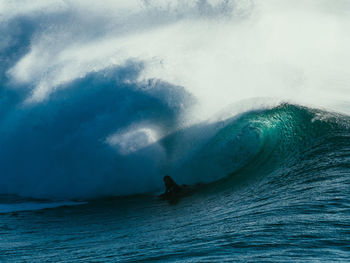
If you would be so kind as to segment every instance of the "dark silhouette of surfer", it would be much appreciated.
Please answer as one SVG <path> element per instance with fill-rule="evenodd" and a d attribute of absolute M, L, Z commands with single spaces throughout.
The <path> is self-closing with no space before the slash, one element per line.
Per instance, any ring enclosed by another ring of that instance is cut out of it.
<path fill-rule="evenodd" d="M 175 182 L 170 176 L 166 175 L 167 176 L 164 176 L 163 180 L 166 188 L 165 193 L 165 194 L 174 193 L 179 193 L 181 190 L 180 186 L 178 186 Z"/>
<path fill-rule="evenodd" d="M 187 185 L 183 185 L 179 186 L 169 175 L 165 175 L 163 179 L 165 186 L 165 192 L 162 194 L 158 196 L 161 198 L 170 201 L 172 201 L 179 198 L 184 196 L 190 193 L 192 189 L 188 186 Z"/>

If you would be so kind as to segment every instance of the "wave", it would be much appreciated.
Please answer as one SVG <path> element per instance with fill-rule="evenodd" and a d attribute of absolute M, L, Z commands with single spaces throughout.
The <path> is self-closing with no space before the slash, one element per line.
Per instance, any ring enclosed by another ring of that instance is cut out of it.
<path fill-rule="evenodd" d="M 0 32 L 3 37 L 0 44 L 0 194 L 13 194 L 30 197 L 55 199 L 83 199 L 156 192 L 162 189 L 162 176 L 167 172 L 181 183 L 214 182 L 229 175 L 242 176 L 253 173 L 268 174 L 298 166 L 307 154 L 318 149 L 330 152 L 341 139 L 331 137 L 332 133 L 347 137 L 348 129 L 348 117 L 331 113 L 336 110 L 348 114 L 350 94 L 347 90 L 348 74 L 344 69 L 349 68 L 347 31 L 350 21 L 344 14 L 349 6 L 341 1 L 336 6 L 329 0 L 318 3 L 304 2 L 287 9 L 288 1 L 269 0 L 264 2 L 240 0 L 222 1 L 122 1 L 115 4 L 112 0 L 98 6 L 91 1 L 40 1 L 35 4 L 19 0 L 17 9 L 7 0 L 0 8 Z M 216 114 L 223 109 L 225 118 Z M 267 96 L 275 99 L 261 102 Z M 232 104 L 237 105 L 235 109 L 228 107 Z"/>
<path fill-rule="evenodd" d="M 41 112 L 47 108 L 38 110 L 36 114 L 40 114 L 40 127 L 33 121 L 37 116 L 25 122 L 21 119 L 17 133 L 11 132 L 3 143 L 1 164 L 4 172 L 1 177 L 1 187 L 2 193 L 44 198 L 84 199 L 157 192 L 162 188 L 162 176 L 167 172 L 181 183 L 193 184 L 198 182 L 211 183 L 226 177 L 251 176 L 255 174 L 265 175 L 293 169 L 302 163 L 312 160 L 315 156 L 308 157 L 308 153 L 324 150 L 323 154 L 331 154 L 333 148 L 341 151 L 334 141 L 335 136 L 347 137 L 350 133 L 349 127 L 350 121 L 346 116 L 289 104 L 284 104 L 269 109 L 253 110 L 228 119 L 212 123 L 202 123 L 172 132 L 155 141 L 149 141 L 149 130 L 133 128 L 125 133 L 118 142 L 119 133 L 113 134 L 113 143 L 98 139 L 106 134 L 96 129 L 98 122 L 95 115 L 98 111 L 94 107 L 89 112 L 94 116 L 85 115 L 85 118 L 76 118 L 74 107 L 65 112 L 66 103 L 55 109 L 56 119 L 54 123 L 47 123 L 53 112 L 46 116 Z M 69 115 L 73 115 L 71 127 L 66 127 Z M 64 134 L 61 129 L 54 137 L 52 133 L 61 128 L 68 129 Z M 110 126 L 98 128 L 103 129 L 110 130 Z M 23 160 L 21 165 L 17 165 L 18 160 Z M 60 127 L 60 118 L 64 124 Z M 64 112 L 59 119 L 59 113 Z M 80 119 L 80 123 L 73 123 Z M 82 104 L 80 102 L 78 113 Z"/>
<path fill-rule="evenodd" d="M 207 137 L 203 143 L 193 151 L 186 148 L 183 161 L 176 161 L 179 166 L 172 171 L 183 181 L 194 183 L 200 181 L 208 183 L 231 175 L 231 177 L 265 175 L 276 173 L 280 175 L 301 166 L 306 163 L 310 164 L 319 160 L 319 156 L 336 155 L 346 157 L 349 145 L 345 140 L 350 134 L 350 120 L 348 116 L 290 104 L 283 104 L 279 106 L 268 109 L 250 111 L 233 118 L 207 126 L 199 127 L 198 134 L 207 129 L 212 129 L 211 135 Z M 190 144 L 195 141 L 196 135 L 181 144 Z M 344 163 L 344 159 L 340 163 Z"/>

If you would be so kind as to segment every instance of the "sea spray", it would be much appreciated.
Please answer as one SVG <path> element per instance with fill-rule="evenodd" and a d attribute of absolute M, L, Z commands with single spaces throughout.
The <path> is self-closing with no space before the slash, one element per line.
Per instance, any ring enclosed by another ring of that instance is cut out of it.
<path fill-rule="evenodd" d="M 3 37 L 0 44 L 0 134 L 1 193 L 50 198 L 94 198 L 104 196 L 154 192 L 162 188 L 161 178 L 167 172 L 185 182 L 210 182 L 231 174 L 256 158 L 262 149 L 270 149 L 273 156 L 276 152 L 276 146 L 285 147 L 285 143 L 273 142 L 281 136 L 274 120 L 266 120 L 264 125 L 254 118 L 246 123 L 236 123 L 240 115 L 273 108 L 281 102 L 349 113 L 348 69 L 350 40 L 347 33 L 350 23 L 347 13 L 349 6 L 346 1 L 299 1 L 293 6 L 287 1 L 268 0 L 263 2 L 246 0 L 226 1 L 125 1 L 97 3 L 90 1 L 39 1 L 34 4 L 24 1 L 3 1 L 0 7 L 0 32 Z M 286 114 L 287 119 L 281 122 L 292 127 L 302 127 L 293 114 Z M 272 98 L 261 103 L 262 96 Z M 218 112 L 224 112 L 225 118 L 219 117 Z M 233 110 L 231 104 L 240 105 Z"/>

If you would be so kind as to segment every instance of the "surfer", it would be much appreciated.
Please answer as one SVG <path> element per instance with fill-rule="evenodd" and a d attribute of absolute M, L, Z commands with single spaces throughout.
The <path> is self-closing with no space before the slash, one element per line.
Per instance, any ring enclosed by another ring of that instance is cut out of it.
<path fill-rule="evenodd" d="M 164 194 L 166 194 L 179 193 L 181 190 L 180 186 L 176 184 L 176 183 L 169 175 L 165 175 L 163 179 L 166 189 Z"/>
<path fill-rule="evenodd" d="M 182 188 L 178 185 L 176 183 L 169 175 L 165 175 L 163 179 L 165 186 L 165 192 L 159 196 L 161 198 L 170 200 L 168 199 L 171 199 L 176 198 L 181 192 Z"/>
<path fill-rule="evenodd" d="M 166 189 L 164 193 L 158 196 L 160 197 L 160 198 L 168 200 L 173 200 L 182 197 L 191 193 L 192 188 L 187 185 L 183 185 L 179 186 L 169 175 L 165 175 L 163 179 L 165 186 Z"/>

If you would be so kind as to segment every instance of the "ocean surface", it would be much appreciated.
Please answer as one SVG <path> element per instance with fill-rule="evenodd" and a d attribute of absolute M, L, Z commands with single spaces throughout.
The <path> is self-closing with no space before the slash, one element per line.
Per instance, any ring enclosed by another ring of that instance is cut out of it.
<path fill-rule="evenodd" d="M 220 161 L 229 162 L 234 158 L 239 158 L 240 152 L 228 153 L 233 148 L 232 143 L 237 143 L 237 133 L 256 137 L 256 148 L 243 165 L 225 178 L 201 187 L 192 195 L 170 203 L 159 199 L 154 195 L 143 195 L 76 202 L 54 202 L 2 196 L 0 205 L 1 261 L 6 262 L 169 262 L 322 262 L 348 262 L 350 254 L 350 167 L 349 118 L 287 104 L 268 110 L 248 113 L 219 130 L 205 147 L 220 148 L 226 156 Z M 246 147 L 250 140 L 241 142 L 240 147 Z"/>
<path fill-rule="evenodd" d="M 0 262 L 350 262 L 350 52 L 350 5 L 344 0 L 297 1 L 292 5 L 286 0 L 186 1 L 87 1 L 53 0 L 47 1 L 3 0 L 0 7 Z M 169 201 L 157 197 L 164 191 L 163 178 L 167 173 L 179 184 L 185 184 L 195 187 L 191 194 Z"/>

